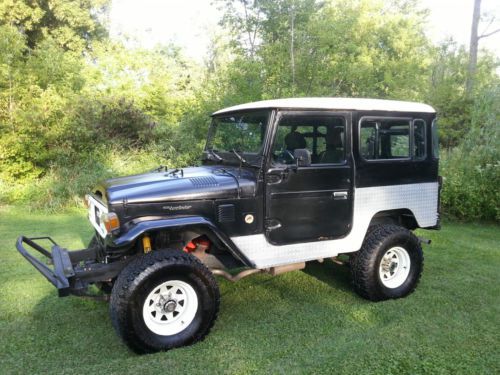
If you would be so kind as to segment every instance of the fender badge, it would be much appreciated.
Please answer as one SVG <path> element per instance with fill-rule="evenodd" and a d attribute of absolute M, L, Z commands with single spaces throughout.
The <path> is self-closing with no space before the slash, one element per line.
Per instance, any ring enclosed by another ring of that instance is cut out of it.
<path fill-rule="evenodd" d="M 246 224 L 252 224 L 254 221 L 254 216 L 251 214 L 247 214 L 244 219 Z"/>
<path fill-rule="evenodd" d="M 162 208 L 166 210 L 172 211 L 183 210 L 187 210 L 191 208 L 193 206 L 187 205 L 183 205 L 185 206 L 179 205 L 181 206 L 163 206 Z"/>

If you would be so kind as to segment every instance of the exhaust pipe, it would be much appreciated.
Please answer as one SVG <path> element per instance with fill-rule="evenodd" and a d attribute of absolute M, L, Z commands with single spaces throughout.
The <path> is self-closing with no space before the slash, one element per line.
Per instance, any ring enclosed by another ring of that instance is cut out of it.
<path fill-rule="evenodd" d="M 282 266 L 273 267 L 265 269 L 247 269 L 242 271 L 235 275 L 232 275 L 228 272 L 224 270 L 220 269 L 213 269 L 211 270 L 214 275 L 220 276 L 231 282 L 236 282 L 240 280 L 245 277 L 255 274 L 260 273 L 266 273 L 276 276 L 288 272 L 298 270 L 305 268 L 305 262 L 301 262 Z"/>

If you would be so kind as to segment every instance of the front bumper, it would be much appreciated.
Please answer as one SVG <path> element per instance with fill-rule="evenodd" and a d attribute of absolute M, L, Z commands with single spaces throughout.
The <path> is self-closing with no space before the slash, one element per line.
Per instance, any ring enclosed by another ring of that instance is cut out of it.
<path fill-rule="evenodd" d="M 71 294 L 80 295 L 84 294 L 90 284 L 98 282 L 108 282 L 112 281 L 129 261 L 127 258 L 111 263 L 104 263 L 96 261 L 96 249 L 92 248 L 74 251 L 70 251 L 61 247 L 51 237 L 39 237 L 29 238 L 21 235 L 17 240 L 16 247 L 20 254 L 40 272 L 49 282 L 55 286 L 60 297 L 66 296 Z M 25 246 L 37 251 L 46 258 L 46 264 L 28 251 Z M 35 241 L 47 240 L 52 243 L 50 252 Z"/>

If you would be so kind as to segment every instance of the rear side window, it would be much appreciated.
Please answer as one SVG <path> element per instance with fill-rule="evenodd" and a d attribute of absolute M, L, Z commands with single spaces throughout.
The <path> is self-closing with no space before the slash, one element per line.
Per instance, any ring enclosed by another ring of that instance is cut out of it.
<path fill-rule="evenodd" d="M 437 121 L 433 119 L 432 126 L 432 150 L 433 158 L 438 159 L 439 157 L 439 145 L 438 128 Z"/>
<path fill-rule="evenodd" d="M 360 129 L 360 153 L 363 158 L 367 160 L 379 160 L 402 159 L 406 159 L 410 158 L 410 120 L 404 119 L 379 119 L 367 118 L 361 120 Z"/>
<path fill-rule="evenodd" d="M 413 141 L 414 145 L 413 150 L 413 155 L 415 160 L 424 160 L 426 157 L 426 123 L 422 120 L 418 119 L 414 121 L 414 132 Z"/>

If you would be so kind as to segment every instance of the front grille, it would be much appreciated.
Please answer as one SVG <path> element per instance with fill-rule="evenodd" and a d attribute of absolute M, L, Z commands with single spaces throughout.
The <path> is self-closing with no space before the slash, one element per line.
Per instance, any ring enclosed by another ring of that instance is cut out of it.
<path fill-rule="evenodd" d="M 219 205 L 217 211 L 218 222 L 223 223 L 234 222 L 235 220 L 235 206 L 232 204 L 226 204 L 224 205 Z"/>

